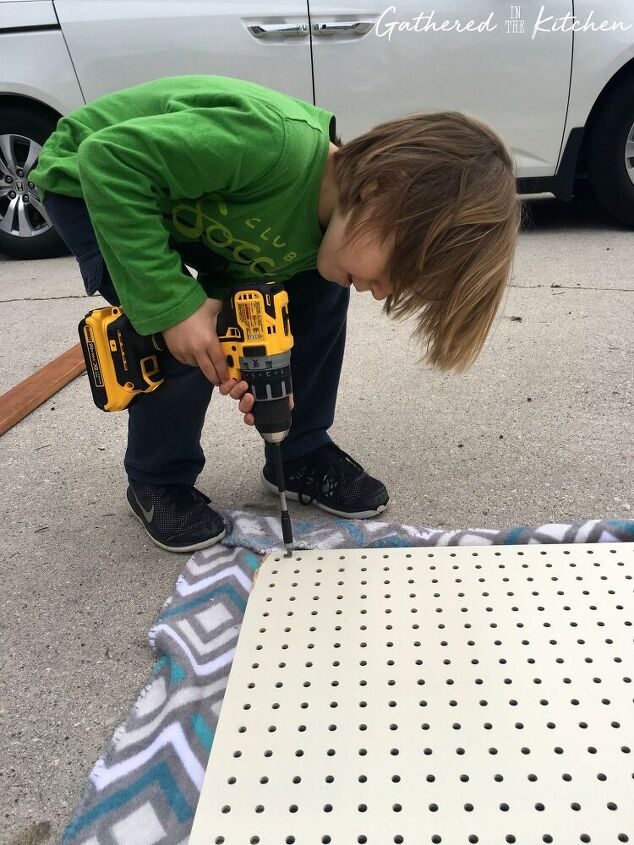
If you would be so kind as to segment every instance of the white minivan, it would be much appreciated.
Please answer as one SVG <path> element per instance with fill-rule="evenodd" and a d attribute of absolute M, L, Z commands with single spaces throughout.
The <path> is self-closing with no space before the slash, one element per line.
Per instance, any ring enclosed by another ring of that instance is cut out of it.
<path fill-rule="evenodd" d="M 438 0 L 430 6 L 407 0 L 395 5 L 369 1 L 295 0 L 270 4 L 195 0 L 0 0 L 0 252 L 12 257 L 31 258 L 51 256 L 66 251 L 47 218 L 29 175 L 42 145 L 61 117 L 105 93 L 163 76 L 192 73 L 220 74 L 248 79 L 333 110 L 343 143 L 379 123 L 410 112 L 457 109 L 490 122 L 514 151 L 520 193 L 550 192 L 566 200 L 588 183 L 602 204 L 622 224 L 634 226 L 634 0 L 518 0 Z"/>

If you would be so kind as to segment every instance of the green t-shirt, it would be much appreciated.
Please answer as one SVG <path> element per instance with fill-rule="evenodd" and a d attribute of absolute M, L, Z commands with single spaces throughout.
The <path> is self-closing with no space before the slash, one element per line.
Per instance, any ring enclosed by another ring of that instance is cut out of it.
<path fill-rule="evenodd" d="M 332 112 L 249 81 L 214 75 L 190 75 L 159 79 L 101 97 L 60 120 L 55 131 L 46 142 L 30 177 L 40 190 L 84 198 L 101 251 L 122 304 L 136 330 L 143 335 L 158 332 L 187 318 L 210 296 L 220 298 L 231 283 L 256 279 L 285 281 L 300 272 L 316 267 L 316 257 L 323 235 L 318 215 L 320 186 L 331 139 L 336 140 L 336 118 Z M 181 257 L 200 273 L 196 280 L 182 271 Z"/>

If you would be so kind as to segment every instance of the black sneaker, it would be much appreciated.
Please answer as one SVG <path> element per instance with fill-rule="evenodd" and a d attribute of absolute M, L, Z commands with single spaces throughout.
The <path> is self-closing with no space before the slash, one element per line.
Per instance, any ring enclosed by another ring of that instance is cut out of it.
<path fill-rule="evenodd" d="M 333 443 L 327 443 L 305 456 L 283 462 L 287 497 L 306 505 L 313 503 L 323 510 L 341 517 L 362 519 L 375 516 L 387 507 L 389 495 L 383 483 L 367 474 L 359 464 Z M 267 461 L 263 469 L 263 483 L 268 490 L 277 493 L 274 466 Z"/>
<path fill-rule="evenodd" d="M 222 517 L 208 505 L 210 499 L 191 485 L 180 484 L 152 485 L 140 483 L 130 479 L 127 491 L 127 499 L 132 512 L 139 520 L 154 543 L 163 549 L 174 552 L 190 552 L 213 545 L 225 536 L 226 530 Z"/>

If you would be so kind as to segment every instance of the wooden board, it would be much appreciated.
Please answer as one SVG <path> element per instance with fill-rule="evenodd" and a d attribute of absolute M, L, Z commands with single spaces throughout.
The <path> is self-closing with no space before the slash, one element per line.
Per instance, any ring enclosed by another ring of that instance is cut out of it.
<path fill-rule="evenodd" d="M 0 436 L 7 431 L 86 369 L 81 346 L 78 342 L 71 348 L 12 388 L 0 397 Z"/>

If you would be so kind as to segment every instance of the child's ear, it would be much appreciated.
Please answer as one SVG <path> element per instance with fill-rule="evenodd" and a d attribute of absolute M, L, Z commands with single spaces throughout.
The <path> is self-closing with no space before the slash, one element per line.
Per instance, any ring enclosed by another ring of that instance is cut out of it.
<path fill-rule="evenodd" d="M 378 180 L 373 180 L 372 182 L 365 185 L 362 189 L 360 193 L 360 197 L 363 202 L 377 191 L 378 187 Z"/>

